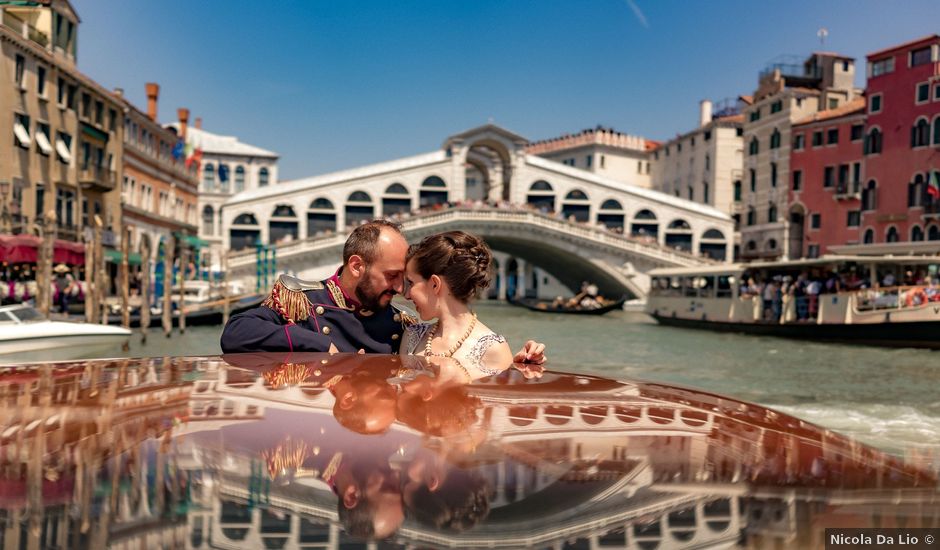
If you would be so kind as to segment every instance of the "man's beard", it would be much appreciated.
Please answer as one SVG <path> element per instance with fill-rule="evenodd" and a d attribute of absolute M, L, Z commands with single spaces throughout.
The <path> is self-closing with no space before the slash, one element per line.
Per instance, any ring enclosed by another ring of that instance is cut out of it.
<path fill-rule="evenodd" d="M 374 311 L 382 309 L 388 306 L 380 303 L 381 298 L 388 292 L 390 299 L 394 294 L 389 291 L 384 291 L 376 292 L 371 285 L 368 272 L 365 275 L 355 288 L 355 294 L 363 309 Z"/>

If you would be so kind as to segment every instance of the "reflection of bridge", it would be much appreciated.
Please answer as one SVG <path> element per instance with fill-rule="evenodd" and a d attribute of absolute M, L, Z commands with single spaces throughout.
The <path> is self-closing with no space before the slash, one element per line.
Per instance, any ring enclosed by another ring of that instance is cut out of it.
<path fill-rule="evenodd" d="M 482 233 L 496 250 L 511 253 L 549 271 L 568 286 L 579 287 L 581 279 L 597 279 L 607 294 L 625 291 L 642 296 L 647 285 L 644 277 L 629 278 L 634 271 L 641 273 L 653 267 L 693 265 L 701 255 L 719 259 L 731 257 L 733 222 L 726 214 L 707 206 L 607 178 L 526 153 L 526 139 L 491 124 L 449 137 L 439 151 L 247 191 L 232 197 L 221 210 L 221 225 L 212 217 L 204 220 L 204 226 L 220 233 L 226 249 L 239 250 L 258 244 L 276 244 L 280 264 L 302 276 L 317 275 L 338 263 L 338 236 L 316 239 L 322 235 L 341 235 L 364 220 L 385 216 L 406 216 L 415 211 L 433 210 L 446 204 L 481 203 L 523 205 L 551 216 L 517 214 L 513 219 L 461 211 L 448 219 L 422 217 L 414 223 L 428 231 L 460 228 Z M 236 278 L 253 275 L 252 258 L 238 257 L 232 262 Z M 511 231 L 508 224 L 521 221 L 522 225 Z M 520 280 L 531 274 L 531 269 L 518 275 Z"/>
<path fill-rule="evenodd" d="M 701 264 L 704 260 L 681 250 L 668 248 L 654 240 L 631 237 L 602 228 L 575 224 L 527 209 L 471 208 L 451 208 L 412 217 L 403 222 L 403 228 L 411 241 L 439 232 L 460 229 L 481 235 L 493 248 L 525 261 L 517 274 L 520 283 L 516 290 L 520 296 L 528 289 L 526 284 L 532 281 L 532 265 L 544 269 L 570 288 L 577 288 L 583 280 L 596 281 L 602 293 L 612 296 L 627 292 L 637 296 L 645 296 L 650 282 L 644 271 L 660 266 L 692 266 Z M 310 278 L 320 278 L 335 268 L 345 240 L 345 235 L 333 234 L 284 243 L 277 248 L 278 269 Z M 254 274 L 256 258 L 250 251 L 233 256 L 229 264 L 231 277 L 241 277 Z M 507 281 L 510 265 L 497 265 L 499 281 Z"/>

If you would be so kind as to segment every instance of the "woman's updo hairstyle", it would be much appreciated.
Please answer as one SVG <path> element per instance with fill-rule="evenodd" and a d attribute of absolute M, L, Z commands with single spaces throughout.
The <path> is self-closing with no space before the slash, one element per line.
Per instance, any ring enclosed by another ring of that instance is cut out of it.
<path fill-rule="evenodd" d="M 489 286 L 490 280 L 490 265 L 492 261 L 492 253 L 482 239 L 462 231 L 452 231 L 429 236 L 416 245 L 411 245 L 407 255 L 407 261 L 413 261 L 416 270 L 425 280 L 436 274 L 447 283 L 454 296 L 462 302 L 468 302 Z"/>

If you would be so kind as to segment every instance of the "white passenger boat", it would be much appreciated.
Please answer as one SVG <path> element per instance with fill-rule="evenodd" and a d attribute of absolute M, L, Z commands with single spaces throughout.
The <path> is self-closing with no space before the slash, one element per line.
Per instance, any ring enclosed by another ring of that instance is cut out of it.
<path fill-rule="evenodd" d="M 27 305 L 11 305 L 0 307 L 0 363 L 73 359 L 96 356 L 96 352 L 104 351 L 127 341 L 132 332 L 125 328 L 96 324 L 47 320 L 35 309 Z"/>
<path fill-rule="evenodd" d="M 825 256 L 821 258 L 779 262 L 757 262 L 745 264 L 727 264 L 694 268 L 666 268 L 649 271 L 652 284 L 645 311 L 663 325 L 798 338 L 902 347 L 940 348 L 940 258 L 924 256 Z"/>

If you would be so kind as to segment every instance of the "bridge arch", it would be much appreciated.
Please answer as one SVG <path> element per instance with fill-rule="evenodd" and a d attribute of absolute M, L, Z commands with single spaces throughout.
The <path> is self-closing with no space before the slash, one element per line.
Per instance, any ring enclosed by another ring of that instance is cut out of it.
<path fill-rule="evenodd" d="M 284 242 L 289 242 L 297 239 L 299 235 L 299 222 L 293 207 L 286 204 L 279 204 L 274 208 L 269 221 L 269 244 L 274 244 Z"/>
<path fill-rule="evenodd" d="M 602 224 L 609 229 L 622 233 L 624 232 L 625 220 L 625 214 L 623 206 L 619 200 L 612 198 L 608 198 L 599 207 L 597 218 L 598 223 Z"/>
<path fill-rule="evenodd" d="M 565 196 L 562 203 L 561 208 L 563 218 L 583 223 L 588 223 L 591 219 L 591 202 L 586 192 L 580 189 L 571 189 Z"/>
<path fill-rule="evenodd" d="M 529 185 L 526 197 L 526 202 L 541 211 L 548 212 L 554 212 L 556 199 L 554 187 L 547 181 L 539 179 Z"/>

